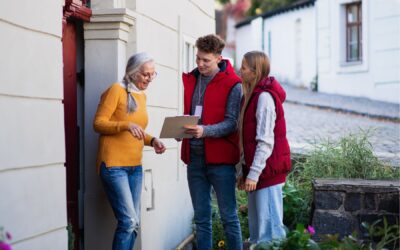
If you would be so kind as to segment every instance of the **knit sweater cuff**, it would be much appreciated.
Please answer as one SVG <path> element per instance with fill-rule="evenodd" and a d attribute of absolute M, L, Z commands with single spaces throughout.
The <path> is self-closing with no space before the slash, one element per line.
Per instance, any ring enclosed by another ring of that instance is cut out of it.
<path fill-rule="evenodd" d="M 261 173 L 251 168 L 249 174 L 248 172 L 247 178 L 252 180 L 258 182 L 259 177 Z"/>
<path fill-rule="evenodd" d="M 153 146 L 151 144 L 152 140 L 154 137 L 148 134 L 147 133 L 144 139 L 144 144 L 147 146 Z"/>
<path fill-rule="evenodd" d="M 119 132 L 129 130 L 129 122 L 127 121 L 121 121 L 119 122 L 118 123 L 118 130 Z"/>

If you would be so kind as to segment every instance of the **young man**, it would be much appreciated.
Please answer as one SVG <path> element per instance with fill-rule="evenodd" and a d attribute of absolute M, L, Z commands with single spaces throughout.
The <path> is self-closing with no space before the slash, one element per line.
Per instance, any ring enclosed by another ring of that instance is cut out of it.
<path fill-rule="evenodd" d="M 198 125 L 186 127 L 186 133 L 192 135 L 193 139 L 183 139 L 181 159 L 187 164 L 187 176 L 194 212 L 194 220 L 196 225 L 197 249 L 206 250 L 212 250 L 211 186 L 215 191 L 227 241 L 228 248 L 233 250 L 242 249 L 241 231 L 236 208 L 235 189 L 235 165 L 239 160 L 239 142 L 237 133 L 241 94 L 241 80 L 235 73 L 229 61 L 222 59 L 221 53 L 225 42 L 215 35 L 208 35 L 200 38 L 195 42 L 198 50 L 196 57 L 196 63 L 198 67 L 188 74 L 183 74 L 184 92 L 184 114 L 200 116 L 200 120 Z"/>

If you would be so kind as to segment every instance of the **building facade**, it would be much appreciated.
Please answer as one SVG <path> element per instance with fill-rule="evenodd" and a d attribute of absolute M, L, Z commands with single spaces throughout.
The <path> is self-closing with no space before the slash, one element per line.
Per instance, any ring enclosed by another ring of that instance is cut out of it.
<path fill-rule="evenodd" d="M 375 0 L 310 0 L 308 1 L 299 1 L 288 7 L 274 11 L 265 13 L 255 18 L 251 18 L 236 25 L 237 61 L 247 51 L 256 49 L 265 51 L 271 58 L 271 72 L 283 82 L 297 86 L 317 89 L 322 92 L 368 98 L 376 100 L 394 103 L 400 103 L 400 42 L 400 1 L 394 0 L 383 1 Z"/>
<path fill-rule="evenodd" d="M 70 0 L 54 1 L 46 0 L 39 5 L 27 0 L 16 2 L 7 1 L 0 4 L 1 61 L 0 68 L 0 108 L 5 117 L 0 134 L 0 187 L 4 192 L 0 206 L 0 225 L 13 234 L 12 249 L 68 249 L 68 233 L 65 226 L 70 223 L 76 236 L 75 249 L 110 249 L 115 225 L 115 220 L 95 170 L 98 136 L 93 130 L 92 123 L 101 93 L 114 82 L 121 81 L 127 59 L 135 52 L 146 51 L 155 58 L 158 75 L 147 91 L 147 99 L 149 115 L 148 133 L 159 136 L 164 117 L 182 114 L 182 94 L 181 73 L 194 67 L 195 54 L 194 43 L 197 37 L 215 32 L 214 1 L 194 0 L 155 1 L 135 0 L 98 0 L 86 1 Z M 156 155 L 151 148 L 145 149 L 143 162 L 144 176 L 142 199 L 142 225 L 135 249 L 172 249 L 192 232 L 192 208 L 186 178 L 186 169 L 180 160 L 179 144 L 174 140 L 164 140 L 168 150 L 162 155 Z"/>
<path fill-rule="evenodd" d="M 271 72 L 280 82 L 302 87 L 308 87 L 315 78 L 317 74 L 316 52 L 315 13 L 314 1 L 302 1 L 301 3 L 273 11 L 267 12 L 255 18 L 251 18 L 239 23 L 236 27 L 236 60 L 239 66 L 244 54 L 249 51 L 254 50 L 260 50 L 265 52 L 269 57 L 271 61 Z"/>
<path fill-rule="evenodd" d="M 318 89 L 323 92 L 363 97 L 400 104 L 400 1 L 394 0 L 383 1 L 375 0 L 364 0 L 360 1 L 348 0 L 338 0 L 334 1 L 324 0 L 318 0 L 316 4 L 317 18 L 317 33 L 318 45 L 317 49 L 318 59 Z"/>

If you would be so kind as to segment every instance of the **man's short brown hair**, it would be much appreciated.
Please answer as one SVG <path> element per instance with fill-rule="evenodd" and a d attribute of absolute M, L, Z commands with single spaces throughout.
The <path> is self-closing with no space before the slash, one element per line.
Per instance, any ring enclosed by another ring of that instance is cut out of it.
<path fill-rule="evenodd" d="M 198 38 L 196 42 L 196 46 L 200 51 L 208 53 L 212 53 L 220 55 L 225 45 L 225 43 L 221 38 L 216 35 L 212 34 L 208 35 Z"/>

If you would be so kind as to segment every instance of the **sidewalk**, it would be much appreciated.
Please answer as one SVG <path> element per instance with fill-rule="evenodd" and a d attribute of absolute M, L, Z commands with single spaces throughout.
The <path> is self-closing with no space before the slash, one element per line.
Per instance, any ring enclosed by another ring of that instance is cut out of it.
<path fill-rule="evenodd" d="M 319 92 L 314 92 L 307 89 L 303 89 L 288 85 L 283 85 L 283 86 L 287 94 L 286 102 L 296 104 L 328 109 L 336 111 L 361 115 L 373 118 L 383 119 L 400 122 L 400 105 L 386 102 L 378 101 L 360 97 L 353 97 L 334 94 L 327 94 Z"/>

